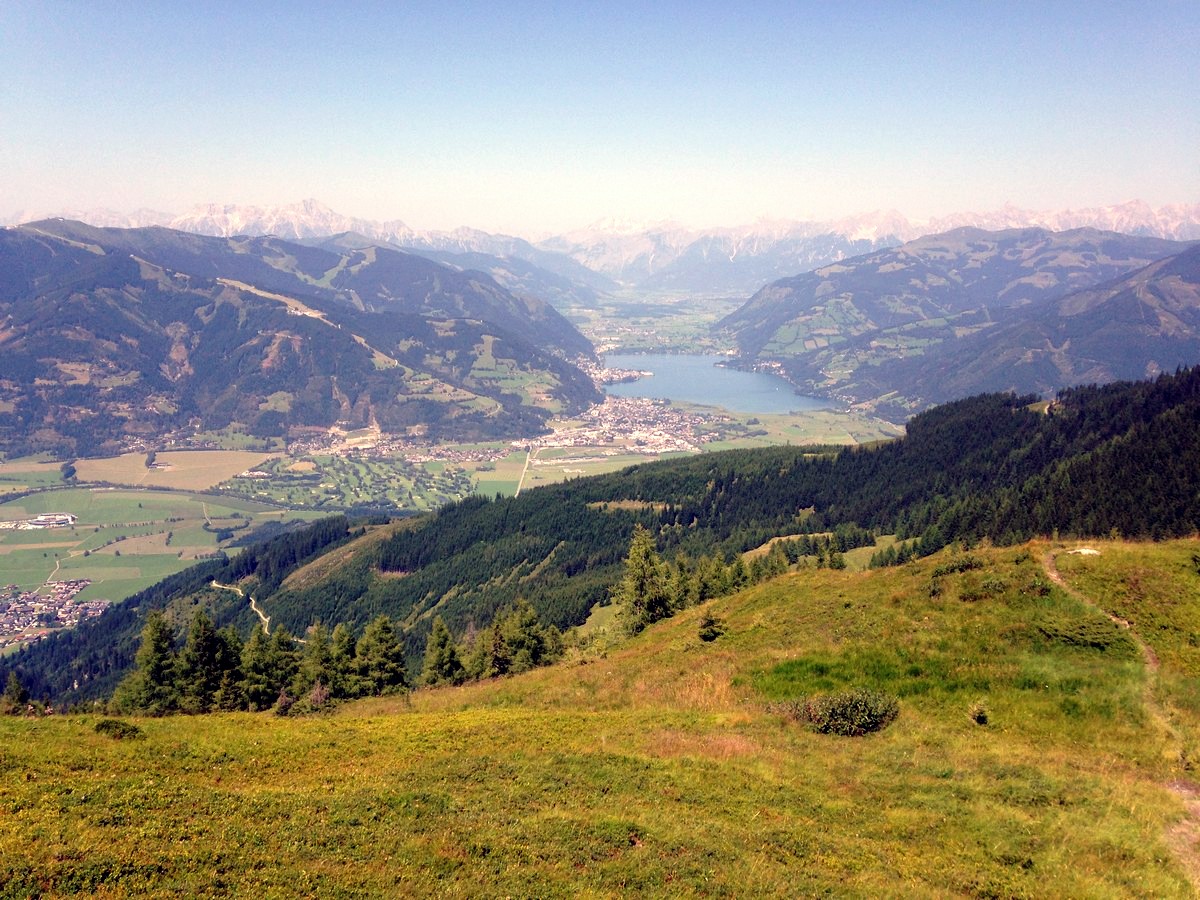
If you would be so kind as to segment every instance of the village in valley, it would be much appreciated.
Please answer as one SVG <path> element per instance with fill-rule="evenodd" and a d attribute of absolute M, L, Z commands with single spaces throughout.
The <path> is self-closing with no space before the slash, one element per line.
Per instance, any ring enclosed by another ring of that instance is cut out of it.
<path fill-rule="evenodd" d="M 83 620 L 100 615 L 109 605 L 108 600 L 76 601 L 77 595 L 92 583 L 87 579 L 71 579 L 59 581 L 47 581 L 42 590 L 46 592 L 23 590 L 16 584 L 7 584 L 0 595 L 0 652 L 10 646 L 39 640 L 54 630 L 73 627 Z M 30 518 L 0 521 L 0 530 L 35 530 L 68 527 L 75 525 L 76 516 L 69 513 L 47 513 Z"/>
<path fill-rule="evenodd" d="M 402 456 L 410 463 L 446 463 L 459 465 L 498 461 L 516 450 L 531 452 L 537 466 L 536 451 L 559 448 L 588 448 L 588 460 L 632 454 L 655 456 L 671 453 L 695 453 L 722 430 L 736 426 L 735 420 L 715 409 L 684 409 L 665 400 L 608 396 L 573 419 L 554 423 L 549 434 L 490 446 L 466 446 L 431 443 L 415 436 L 382 433 L 373 428 L 351 433 L 336 427 L 289 443 L 288 454 L 294 457 L 316 453 L 374 458 Z M 599 386 L 635 380 L 650 373 L 580 364 Z M 246 471 L 239 476 L 252 479 L 270 477 L 265 472 Z"/>
<path fill-rule="evenodd" d="M 5 585 L 0 601 L 0 652 L 12 645 L 37 642 L 56 630 L 74 627 L 84 620 L 98 616 L 110 605 L 108 600 L 77 601 L 76 596 L 92 583 L 88 578 L 47 582 L 44 587 L 46 595 L 35 591 L 24 591 L 16 584 Z"/>

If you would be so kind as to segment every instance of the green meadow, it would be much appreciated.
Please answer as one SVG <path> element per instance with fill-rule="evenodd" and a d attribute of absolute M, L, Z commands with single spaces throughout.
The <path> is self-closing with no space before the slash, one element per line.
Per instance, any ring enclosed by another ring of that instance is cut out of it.
<path fill-rule="evenodd" d="M 971 550 L 972 568 L 954 550 L 891 570 L 802 570 L 677 615 L 628 640 L 596 620 L 559 665 L 515 677 L 346 705 L 331 715 L 306 719 L 244 714 L 128 720 L 141 734 L 119 740 L 94 730 L 100 714 L 0 721 L 0 896 L 69 894 L 176 896 L 849 896 L 994 897 L 1193 896 L 1186 868 L 1198 852 L 1186 815 L 1200 713 L 1194 700 L 1196 541 L 1152 545 L 1097 542 L 1098 556 L 1068 556 L 1060 545 Z M 885 730 L 856 739 L 815 733 L 785 714 L 789 701 L 854 687 L 883 691 L 899 700 L 899 717 Z M 717 615 L 726 633 L 711 643 L 698 638 L 704 614 Z M 1044 559 L 1052 553 L 1066 585 L 1054 583 Z M 1107 617 L 1112 608 L 1133 624 L 1127 629 Z"/>

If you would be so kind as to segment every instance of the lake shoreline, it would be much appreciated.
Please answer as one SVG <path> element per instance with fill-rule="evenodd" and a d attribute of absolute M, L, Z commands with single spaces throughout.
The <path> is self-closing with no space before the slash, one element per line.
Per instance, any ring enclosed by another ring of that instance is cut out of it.
<path fill-rule="evenodd" d="M 794 386 L 780 376 L 771 373 L 733 368 L 733 357 L 705 354 L 612 354 L 604 357 L 605 367 L 650 372 L 651 376 L 605 386 L 609 396 L 671 400 L 718 407 L 740 414 L 787 414 L 840 408 L 835 401 L 797 393 Z"/>

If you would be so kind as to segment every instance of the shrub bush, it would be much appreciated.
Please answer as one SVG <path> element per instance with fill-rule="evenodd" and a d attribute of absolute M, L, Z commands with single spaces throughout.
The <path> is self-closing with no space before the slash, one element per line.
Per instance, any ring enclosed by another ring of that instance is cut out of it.
<path fill-rule="evenodd" d="M 969 554 L 952 558 L 952 559 L 937 566 L 932 573 L 932 577 L 936 577 L 983 568 L 984 560 Z"/>
<path fill-rule="evenodd" d="M 142 730 L 134 724 L 117 719 L 105 718 L 96 723 L 94 729 L 96 733 L 106 735 L 117 740 L 140 739 L 144 737 Z"/>
<path fill-rule="evenodd" d="M 725 629 L 724 622 L 718 617 L 706 611 L 702 616 L 699 623 L 698 635 L 701 641 L 706 642 L 712 642 L 725 633 Z"/>
<path fill-rule="evenodd" d="M 786 701 L 773 705 L 772 709 L 796 720 L 806 722 L 817 732 L 847 736 L 858 736 L 882 730 L 895 720 L 899 711 L 898 700 L 894 696 L 881 692 L 864 689 L 854 689 L 833 694 L 812 696 L 800 701 Z"/>

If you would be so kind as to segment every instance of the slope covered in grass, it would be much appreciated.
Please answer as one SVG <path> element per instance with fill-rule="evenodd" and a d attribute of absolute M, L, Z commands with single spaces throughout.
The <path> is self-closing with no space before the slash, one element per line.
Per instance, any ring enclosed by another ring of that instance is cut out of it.
<path fill-rule="evenodd" d="M 1169 833 L 1185 809 L 1170 783 L 1189 783 L 1184 761 L 1199 713 L 1186 699 L 1191 661 L 1170 629 L 1194 630 L 1195 541 L 1158 545 L 1098 543 L 1099 557 L 1057 557 L 1072 594 L 1052 582 L 1042 565 L 1047 546 L 970 551 L 976 568 L 949 552 L 895 569 L 868 572 L 800 571 L 661 622 L 628 642 L 594 640 L 561 665 L 493 682 L 347 706 L 331 717 L 298 720 L 246 714 L 135 721 L 143 738 L 118 740 L 95 731 L 95 717 L 0 721 L 0 894 L 99 892 L 271 895 L 754 895 L 1188 896 L 1190 887 L 1178 856 L 1189 848 Z M 858 739 L 816 734 L 773 710 L 771 702 L 862 686 L 898 696 L 901 715 L 885 731 Z M 723 619 L 727 633 L 710 644 L 698 639 L 699 618 L 707 611 Z M 1103 606 L 1119 605 L 1132 630 L 1113 623 L 1086 592 L 1104 580 Z M 1150 641 L 1160 661 L 1152 683 L 1137 641 Z M 1137 573 L 1141 599 L 1131 599 L 1129 572 Z"/>

